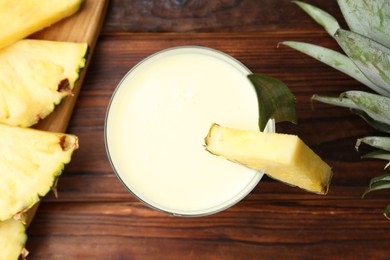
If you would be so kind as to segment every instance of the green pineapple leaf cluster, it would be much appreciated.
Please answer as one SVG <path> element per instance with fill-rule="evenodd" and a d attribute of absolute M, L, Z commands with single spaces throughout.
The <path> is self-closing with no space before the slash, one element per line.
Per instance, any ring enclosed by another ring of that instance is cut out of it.
<path fill-rule="evenodd" d="M 374 0 L 370 1 L 362 0 L 337 0 L 338 4 L 349 29 L 342 29 L 338 22 L 333 16 L 317 7 L 300 1 L 293 1 L 327 31 L 337 42 L 344 52 L 342 53 L 326 48 L 308 43 L 292 41 L 286 41 L 281 43 L 316 59 L 350 76 L 370 88 L 370 92 L 353 90 L 341 93 L 339 97 L 332 97 L 313 95 L 312 99 L 318 101 L 332 105 L 349 108 L 354 113 L 361 117 L 370 125 L 379 131 L 383 132 L 384 136 L 369 136 L 357 140 L 356 149 L 363 143 L 372 147 L 373 151 L 362 156 L 362 158 L 374 158 L 388 161 L 385 169 L 390 166 L 390 137 L 385 135 L 390 132 L 390 0 Z M 372 178 L 366 191 L 363 196 L 372 191 L 390 188 L 390 174 L 384 174 L 379 176 Z M 390 215 L 390 204 L 384 210 L 384 216 Z"/>

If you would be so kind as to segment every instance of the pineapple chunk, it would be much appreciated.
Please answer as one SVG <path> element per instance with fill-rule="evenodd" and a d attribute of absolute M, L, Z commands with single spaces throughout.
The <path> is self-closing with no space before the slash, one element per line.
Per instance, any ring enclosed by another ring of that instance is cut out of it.
<path fill-rule="evenodd" d="M 6 220 L 19 213 L 26 211 L 39 201 L 39 198 L 47 194 L 62 171 L 65 164 L 70 162 L 73 151 L 78 148 L 78 139 L 76 136 L 67 134 L 46 132 L 29 128 L 21 128 L 0 124 L 0 167 L 1 171 L 0 178 L 0 221 Z"/>
<path fill-rule="evenodd" d="M 0 222 L 0 259 L 9 260 L 15 260 L 19 259 L 19 256 L 25 252 L 24 248 L 27 238 L 25 231 L 25 226 L 21 221 L 17 220 L 11 218 L 11 219 L 4 221 Z"/>
<path fill-rule="evenodd" d="M 327 193 L 332 173 L 331 169 L 327 164 L 296 136 L 292 135 L 241 130 L 223 127 L 213 123 L 205 140 L 207 150 L 213 154 L 221 156 L 227 159 L 244 165 L 252 169 L 261 170 L 265 169 L 266 174 L 271 177 L 291 185 L 299 187 L 308 191 L 320 194 L 325 194 Z"/>
<path fill-rule="evenodd" d="M 44 118 L 53 111 L 56 105 L 66 96 L 70 95 L 75 83 L 79 76 L 79 70 L 85 66 L 85 57 L 88 46 L 84 43 L 76 43 L 38 40 L 31 40 L 25 39 L 18 42 L 0 51 L 0 93 L 0 123 L 16 126 L 28 127 L 37 123 L 40 119 Z"/>
<path fill-rule="evenodd" d="M 10 45 L 28 36 L 33 33 L 45 28 L 77 12 L 82 4 L 83 0 L 4 0 L 0 0 L 0 49 Z"/>

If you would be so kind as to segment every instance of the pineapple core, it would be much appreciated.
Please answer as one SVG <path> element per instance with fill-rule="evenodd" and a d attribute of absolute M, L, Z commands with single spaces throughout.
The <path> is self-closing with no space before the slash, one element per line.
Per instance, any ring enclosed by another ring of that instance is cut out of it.
<path fill-rule="evenodd" d="M 215 155 L 221 156 L 234 162 L 239 163 L 253 169 L 260 170 L 265 170 L 266 174 L 272 178 L 308 191 L 320 194 L 326 194 L 329 186 L 332 173 L 331 167 L 327 164 L 296 136 L 292 135 L 233 129 L 213 124 L 210 129 L 208 134 L 205 138 L 206 150 Z"/>

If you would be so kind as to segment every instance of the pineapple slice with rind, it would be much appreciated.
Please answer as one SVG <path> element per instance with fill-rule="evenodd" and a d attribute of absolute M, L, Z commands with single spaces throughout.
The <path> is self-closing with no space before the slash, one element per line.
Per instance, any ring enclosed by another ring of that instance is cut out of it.
<path fill-rule="evenodd" d="M 33 206 L 39 199 L 47 194 L 64 168 L 64 165 L 70 162 L 72 154 L 78 147 L 78 137 L 68 134 L 47 132 L 30 128 L 23 128 L 4 125 L 0 123 L 0 167 L 1 171 L 0 178 L 0 221 L 6 220 L 19 213 L 24 212 Z"/>
<path fill-rule="evenodd" d="M 78 11 L 83 1 L 84 0 L 4 0 L 0 0 L 0 49 L 10 45 L 28 36 L 33 33 L 45 28 L 67 17 L 72 15 Z"/>
<path fill-rule="evenodd" d="M 326 194 L 329 186 L 332 173 L 331 167 L 327 164 L 296 136 L 292 135 L 243 130 L 228 128 L 213 124 L 205 140 L 206 149 L 213 154 L 221 156 L 227 159 L 257 170 L 264 170 L 267 175 L 273 178 L 291 185 L 299 187 L 308 191 L 320 194 Z"/>
<path fill-rule="evenodd" d="M 28 127 L 37 123 L 40 119 L 44 118 L 53 111 L 56 105 L 66 96 L 71 94 L 75 83 L 79 76 L 80 69 L 85 66 L 85 57 L 88 47 L 86 43 L 78 43 L 38 40 L 32 40 L 26 39 L 18 42 L 0 51 L 0 123 L 3 123 L 15 126 Z"/>
<path fill-rule="evenodd" d="M 26 256 L 27 252 L 24 248 L 25 242 L 26 244 L 27 236 L 25 230 L 25 225 L 20 221 L 12 218 L 7 220 L 0 222 L 0 259 L 7 260 L 17 260 L 21 255 Z"/>

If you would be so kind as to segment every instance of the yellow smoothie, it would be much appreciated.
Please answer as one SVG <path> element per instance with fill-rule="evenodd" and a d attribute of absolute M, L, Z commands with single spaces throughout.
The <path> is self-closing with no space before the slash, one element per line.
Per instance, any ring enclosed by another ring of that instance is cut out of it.
<path fill-rule="evenodd" d="M 200 216 L 218 212 L 237 203 L 255 187 L 263 174 L 208 153 L 204 147 L 204 139 L 213 122 L 230 127 L 252 130 L 258 129 L 258 105 L 255 91 L 246 76 L 250 71 L 243 65 L 231 57 L 215 50 L 201 47 L 179 47 L 162 51 L 147 58 L 132 69 L 119 84 L 112 97 L 107 113 L 105 129 L 105 137 L 107 152 L 115 173 L 128 190 L 147 205 L 165 212 L 181 216 Z M 274 131 L 274 124 L 270 121 L 267 130 Z"/>

